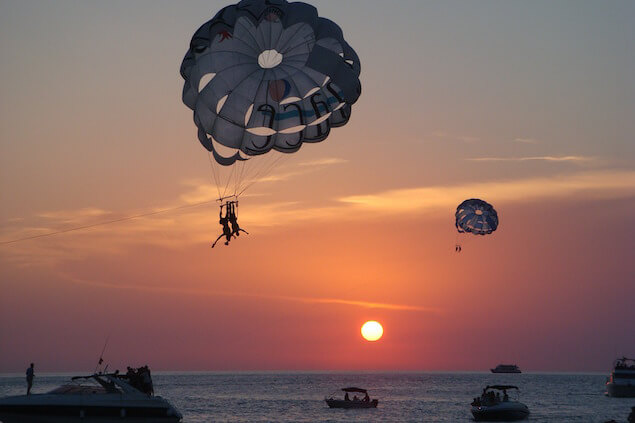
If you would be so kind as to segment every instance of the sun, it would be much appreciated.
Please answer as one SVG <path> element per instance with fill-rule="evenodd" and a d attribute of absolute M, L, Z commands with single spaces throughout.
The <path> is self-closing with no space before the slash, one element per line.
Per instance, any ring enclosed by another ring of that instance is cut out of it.
<path fill-rule="evenodd" d="M 376 321 L 366 321 L 361 328 L 361 333 L 364 339 L 368 341 L 377 341 L 382 337 L 383 333 L 383 329 L 380 323 Z"/>

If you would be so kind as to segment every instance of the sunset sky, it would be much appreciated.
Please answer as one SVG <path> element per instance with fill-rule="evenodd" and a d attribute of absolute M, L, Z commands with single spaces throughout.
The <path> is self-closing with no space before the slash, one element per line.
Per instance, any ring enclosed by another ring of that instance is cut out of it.
<path fill-rule="evenodd" d="M 312 0 L 321 15 L 336 22 L 362 61 L 362 94 L 347 125 L 333 130 L 324 142 L 306 146 L 286 159 L 241 199 L 238 216 L 250 234 L 210 250 L 221 229 L 207 153 L 198 142 L 191 112 L 182 102 L 179 68 L 194 31 L 228 2 L 220 1 L 0 1 L 0 372 L 22 371 L 33 360 L 38 371 L 91 371 L 108 336 L 107 362 L 113 367 L 148 364 L 156 370 L 486 370 L 502 362 L 515 362 L 525 371 L 606 371 L 617 355 L 635 355 L 635 212 L 635 1 L 438 1 Z M 464 199 L 477 197 L 494 204 L 499 214 L 500 228 L 489 237 L 460 236 L 463 252 L 455 254 L 454 208 Z M 6 244 L 1 242 L 189 205 L 193 207 L 52 236 Z M 381 322 L 385 335 L 377 342 L 364 341 L 359 329 L 368 319 Z"/>

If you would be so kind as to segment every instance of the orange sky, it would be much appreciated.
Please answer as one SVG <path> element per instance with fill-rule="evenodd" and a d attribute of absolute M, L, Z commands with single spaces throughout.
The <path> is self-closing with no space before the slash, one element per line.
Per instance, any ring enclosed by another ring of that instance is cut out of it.
<path fill-rule="evenodd" d="M 240 222 L 251 234 L 213 250 L 208 247 L 220 232 L 216 205 L 204 205 L 45 238 L 0 246 L 0 372 L 20 371 L 33 360 L 40 371 L 92 370 L 107 336 L 111 336 L 106 357 L 112 368 L 146 364 L 157 370 L 370 369 L 485 370 L 501 362 L 517 362 L 523 369 L 565 371 L 606 370 L 617 354 L 632 355 L 635 345 L 631 323 L 635 321 L 633 248 L 635 193 L 633 57 L 619 52 L 634 50 L 633 5 L 586 5 L 570 20 L 565 6 L 546 2 L 528 4 L 399 2 L 388 14 L 383 3 L 360 9 L 361 2 L 320 1 L 315 4 L 321 14 L 337 21 L 361 58 L 363 93 L 347 126 L 335 129 L 325 142 L 307 146 L 274 169 L 270 179 L 254 186 L 240 202 Z M 196 139 L 190 111 L 181 102 L 178 68 L 193 31 L 225 3 L 198 2 L 162 5 L 140 1 L 133 4 L 38 2 L 0 4 L 0 92 L 0 242 L 215 199 L 207 155 Z M 481 197 L 497 207 L 501 223 L 498 231 L 487 237 L 462 237 L 463 253 L 455 254 L 454 209 L 464 198 Z M 384 326 L 384 338 L 371 344 L 360 337 L 360 325 L 372 318 Z"/>

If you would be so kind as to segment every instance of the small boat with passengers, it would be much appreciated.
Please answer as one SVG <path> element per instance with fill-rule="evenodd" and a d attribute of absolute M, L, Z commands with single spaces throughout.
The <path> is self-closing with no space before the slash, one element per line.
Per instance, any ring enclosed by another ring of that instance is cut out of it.
<path fill-rule="evenodd" d="M 182 421 L 182 414 L 167 400 L 154 394 L 149 369 L 141 368 L 148 372 L 147 377 L 141 372 L 129 371 L 134 377 L 117 373 L 96 373 L 91 375 L 72 377 L 71 383 L 63 385 L 47 393 L 13 396 L 0 398 L 0 421 L 4 423 L 67 423 L 78 422 L 87 423 L 91 422 L 108 423 L 176 423 Z"/>
<path fill-rule="evenodd" d="M 518 387 L 510 385 L 491 385 L 484 388 L 480 397 L 474 398 L 471 411 L 476 421 L 513 421 L 527 419 L 530 413 L 528 407 L 524 404 L 518 401 L 519 392 Z M 510 400 L 507 390 L 515 390 L 516 394 L 515 400 Z M 503 395 L 501 398 L 501 391 Z"/>
<path fill-rule="evenodd" d="M 365 389 L 354 387 L 349 387 L 340 389 L 345 393 L 344 399 L 338 399 L 334 398 L 334 393 L 324 399 L 330 408 L 360 409 L 363 408 L 376 408 L 378 404 L 378 399 L 373 399 L 371 400 L 367 390 Z M 364 397 L 360 399 L 356 394 L 357 393 L 364 394 Z M 352 400 L 350 397 L 350 393 L 354 394 Z"/>
<path fill-rule="evenodd" d="M 624 357 L 616 360 L 614 364 L 614 367 L 606 384 L 607 391 L 606 394 L 611 397 L 619 397 L 626 398 L 635 397 L 635 359 L 631 359 Z"/>

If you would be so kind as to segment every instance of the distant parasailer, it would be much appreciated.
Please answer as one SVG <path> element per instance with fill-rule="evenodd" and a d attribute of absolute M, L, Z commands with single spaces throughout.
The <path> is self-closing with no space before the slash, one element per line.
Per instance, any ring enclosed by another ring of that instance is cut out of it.
<path fill-rule="evenodd" d="M 470 233 L 474 235 L 485 235 L 490 234 L 496 230 L 499 223 L 498 214 L 492 205 L 481 199 L 468 199 L 459 204 L 455 213 L 455 225 L 459 234 L 464 233 Z M 455 252 L 461 252 L 462 246 L 457 241 L 455 248 Z"/>

